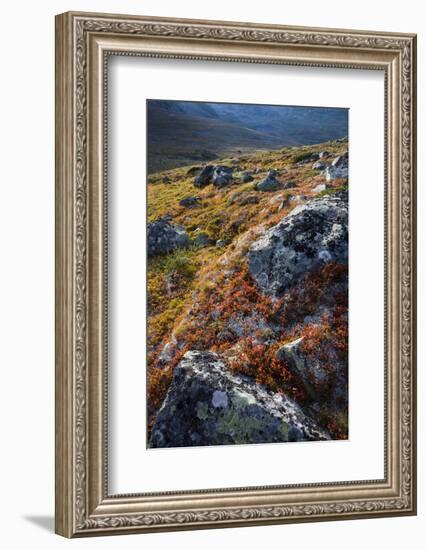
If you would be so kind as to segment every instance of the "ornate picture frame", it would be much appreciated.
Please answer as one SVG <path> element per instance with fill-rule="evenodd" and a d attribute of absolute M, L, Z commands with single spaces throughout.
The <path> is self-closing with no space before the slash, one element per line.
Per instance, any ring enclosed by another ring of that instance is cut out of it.
<path fill-rule="evenodd" d="M 56 533 L 68 537 L 258 525 L 297 522 L 412 515 L 416 513 L 416 160 L 416 35 L 409 34 L 262 25 L 245 23 L 187 20 L 69 12 L 56 17 L 56 511 Z M 178 58 L 252 63 L 255 71 L 257 63 L 381 70 L 385 76 L 385 186 L 386 308 L 385 421 L 384 479 L 373 480 L 207 490 L 120 495 L 108 494 L 107 412 L 106 265 L 107 261 L 106 236 L 106 61 L 110 55 Z"/>

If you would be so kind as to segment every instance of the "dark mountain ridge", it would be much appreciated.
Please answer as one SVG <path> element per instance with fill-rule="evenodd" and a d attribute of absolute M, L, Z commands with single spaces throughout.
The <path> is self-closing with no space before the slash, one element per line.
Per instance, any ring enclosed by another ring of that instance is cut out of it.
<path fill-rule="evenodd" d="M 214 103 L 160 100 L 147 100 L 148 136 L 148 172 L 152 173 L 157 171 L 181 166 L 195 162 L 202 162 L 255 150 L 267 150 L 289 146 L 307 145 L 345 137 L 348 133 L 348 110 L 339 108 L 297 107 L 242 104 Z"/>

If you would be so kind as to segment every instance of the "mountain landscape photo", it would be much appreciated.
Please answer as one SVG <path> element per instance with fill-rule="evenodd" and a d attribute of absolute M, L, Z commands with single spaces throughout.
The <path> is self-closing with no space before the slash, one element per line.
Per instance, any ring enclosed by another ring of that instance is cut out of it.
<path fill-rule="evenodd" d="M 147 105 L 147 280 L 148 290 L 147 383 L 147 446 L 154 448 L 348 439 L 348 113 L 347 109 L 148 100 Z"/>

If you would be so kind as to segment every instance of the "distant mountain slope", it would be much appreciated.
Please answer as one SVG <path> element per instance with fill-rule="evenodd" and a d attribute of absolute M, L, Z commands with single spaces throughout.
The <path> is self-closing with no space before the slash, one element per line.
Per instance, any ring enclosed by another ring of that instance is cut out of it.
<path fill-rule="evenodd" d="M 148 100 L 147 107 L 148 135 L 148 172 L 152 173 L 161 170 L 182 166 L 192 162 L 200 162 L 212 160 L 219 157 L 231 156 L 244 151 L 279 148 L 284 146 L 312 144 L 348 136 L 348 111 L 344 109 L 275 106 L 175 101 L 163 100 Z"/>

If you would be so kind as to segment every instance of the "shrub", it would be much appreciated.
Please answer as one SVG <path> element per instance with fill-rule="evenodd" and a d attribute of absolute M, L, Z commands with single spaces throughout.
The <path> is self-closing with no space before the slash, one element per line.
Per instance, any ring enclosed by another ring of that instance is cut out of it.
<path fill-rule="evenodd" d="M 294 156 L 292 160 L 293 163 L 297 163 L 308 159 L 311 157 L 312 153 L 312 151 L 310 151 L 306 152 L 300 153 Z"/>

